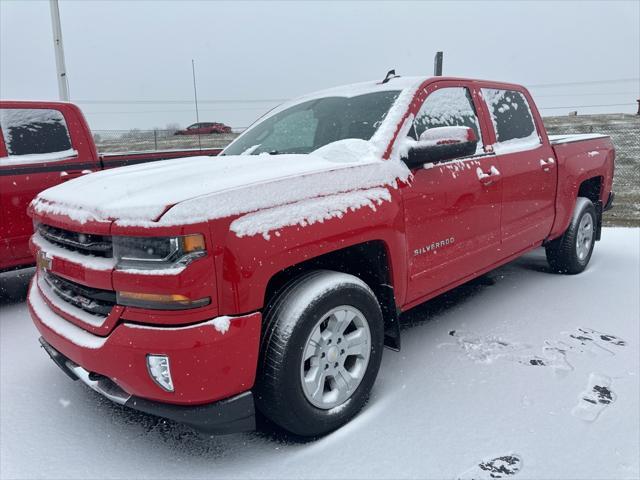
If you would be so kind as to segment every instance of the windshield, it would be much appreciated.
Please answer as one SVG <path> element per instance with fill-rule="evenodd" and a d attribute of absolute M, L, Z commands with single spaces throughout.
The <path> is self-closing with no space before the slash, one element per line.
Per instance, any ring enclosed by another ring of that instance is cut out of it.
<path fill-rule="evenodd" d="M 312 100 L 295 105 L 267 118 L 253 127 L 224 150 L 224 155 L 257 154 L 263 153 L 276 154 L 306 154 L 326 145 L 344 139 L 355 139 L 370 140 L 400 93 L 400 90 L 377 92 L 351 97 L 326 97 Z"/>

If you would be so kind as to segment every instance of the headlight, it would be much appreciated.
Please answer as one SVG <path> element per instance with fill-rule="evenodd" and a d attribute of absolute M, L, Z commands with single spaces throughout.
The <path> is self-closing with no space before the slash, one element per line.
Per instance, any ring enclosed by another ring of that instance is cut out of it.
<path fill-rule="evenodd" d="M 132 237 L 116 236 L 112 237 L 114 255 L 117 260 L 117 269 L 160 269 L 176 267 L 187 265 L 194 259 L 205 255 L 205 244 L 203 235 L 196 234 L 177 237 Z"/>

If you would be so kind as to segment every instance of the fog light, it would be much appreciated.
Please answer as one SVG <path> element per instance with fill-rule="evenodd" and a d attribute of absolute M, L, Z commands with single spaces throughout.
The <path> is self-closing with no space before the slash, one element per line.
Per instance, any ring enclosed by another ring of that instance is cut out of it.
<path fill-rule="evenodd" d="M 147 357 L 147 363 L 149 374 L 160 387 L 169 392 L 173 392 L 174 388 L 171 376 L 169 362 L 169 358 L 164 355 L 153 355 L 149 354 Z"/>

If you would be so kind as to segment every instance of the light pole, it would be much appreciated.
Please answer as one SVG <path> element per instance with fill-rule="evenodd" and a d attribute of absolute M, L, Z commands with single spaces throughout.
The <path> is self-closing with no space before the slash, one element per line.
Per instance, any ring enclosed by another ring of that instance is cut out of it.
<path fill-rule="evenodd" d="M 193 58 L 192 61 L 192 74 L 193 80 L 194 98 L 195 104 L 196 122 L 199 123 L 199 112 L 198 107 L 197 88 L 196 84 L 195 63 Z M 199 148 L 202 149 L 200 133 L 198 131 L 198 140 Z"/>
<path fill-rule="evenodd" d="M 66 71 L 62 35 L 58 0 L 50 0 L 50 8 L 54 45 L 59 95 L 59 99 L 63 101 L 69 101 L 69 93 L 68 80 Z"/>

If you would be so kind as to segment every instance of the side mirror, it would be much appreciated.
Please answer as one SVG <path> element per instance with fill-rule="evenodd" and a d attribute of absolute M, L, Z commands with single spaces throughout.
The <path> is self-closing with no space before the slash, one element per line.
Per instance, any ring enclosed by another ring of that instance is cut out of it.
<path fill-rule="evenodd" d="M 450 126 L 446 127 L 439 127 L 428 129 L 421 134 L 418 141 L 410 141 L 404 161 L 410 167 L 415 167 L 427 163 L 434 163 L 457 158 L 473 155 L 476 151 L 478 140 L 475 132 L 472 128 L 460 126 Z"/>

